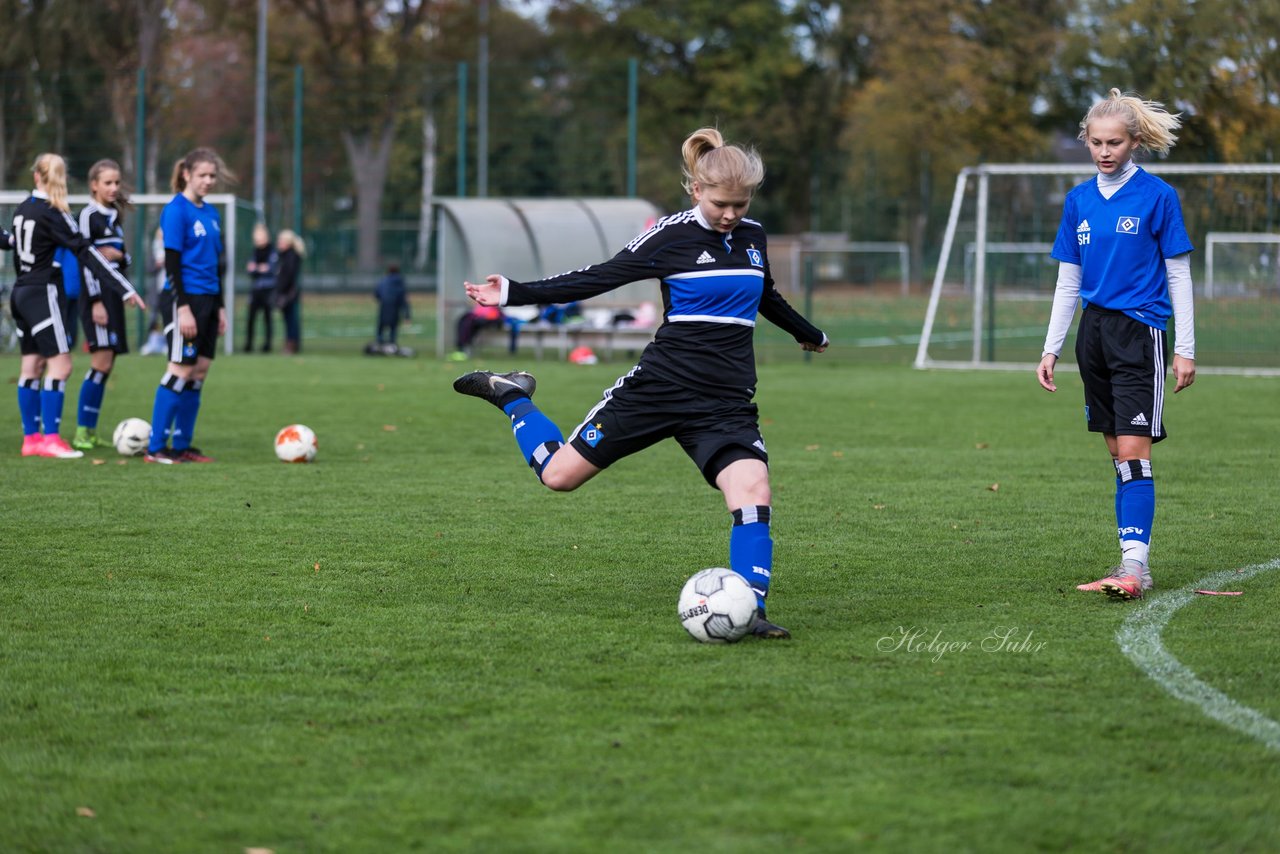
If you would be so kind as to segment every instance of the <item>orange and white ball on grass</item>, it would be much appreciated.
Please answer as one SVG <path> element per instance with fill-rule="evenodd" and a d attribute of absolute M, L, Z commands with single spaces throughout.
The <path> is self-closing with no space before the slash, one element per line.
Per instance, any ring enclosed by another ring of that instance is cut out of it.
<path fill-rule="evenodd" d="M 678 601 L 678 614 L 682 624 L 691 636 L 704 643 L 733 643 L 750 632 L 756 620 L 757 599 L 755 594 L 744 577 L 727 568 L 709 568 L 696 573 L 685 583 Z"/>
<path fill-rule="evenodd" d="M 291 463 L 308 463 L 315 459 L 318 447 L 318 442 L 315 433 L 307 426 L 300 424 L 293 424 L 283 428 L 275 436 L 275 453 L 281 461 Z"/>

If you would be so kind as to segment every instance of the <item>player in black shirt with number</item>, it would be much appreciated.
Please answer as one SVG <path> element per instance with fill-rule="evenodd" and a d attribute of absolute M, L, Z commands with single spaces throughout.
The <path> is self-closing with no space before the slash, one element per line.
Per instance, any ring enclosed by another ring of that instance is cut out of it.
<path fill-rule="evenodd" d="M 756 380 L 753 334 L 758 313 L 794 336 L 804 350 L 823 352 L 829 344 L 827 337 L 791 307 L 775 288 L 767 257 L 765 232 L 758 222 L 744 218 L 752 198 L 764 178 L 764 168 L 756 151 L 726 144 L 718 130 L 703 127 L 683 144 L 685 187 L 696 204 L 691 210 L 665 217 L 607 262 L 535 282 L 521 283 L 493 274 L 482 284 L 464 283 L 469 297 L 481 305 L 520 305 L 570 302 L 598 295 L 633 281 L 658 277 L 662 288 L 665 319 L 635 367 L 614 384 L 565 442 L 558 428 L 530 401 L 537 383 L 529 373 L 472 372 L 454 381 L 455 390 L 490 401 L 507 413 L 522 454 L 544 484 L 555 491 L 574 490 L 614 462 L 667 438 L 675 438 L 698 466 L 707 482 L 722 492 L 733 519 L 729 551 L 730 567 L 747 579 L 757 596 L 759 610 L 753 633 L 762 638 L 789 638 L 789 631 L 765 619 L 765 602 L 772 574 L 771 505 L 768 460 L 754 399 Z"/>
<path fill-rule="evenodd" d="M 65 384 L 72 367 L 67 330 L 64 324 L 65 295 L 59 283 L 52 278 L 54 250 L 61 246 L 70 249 L 99 282 L 122 293 L 127 301 L 143 309 L 146 305 L 130 284 L 78 230 L 68 208 L 65 161 L 57 154 L 41 154 L 33 164 L 34 193 L 17 207 L 13 220 L 15 255 L 18 276 L 13 289 L 12 310 L 20 336 L 21 364 L 17 394 L 24 435 L 22 455 L 73 459 L 84 455 L 60 439 L 59 429 L 65 394 Z"/>

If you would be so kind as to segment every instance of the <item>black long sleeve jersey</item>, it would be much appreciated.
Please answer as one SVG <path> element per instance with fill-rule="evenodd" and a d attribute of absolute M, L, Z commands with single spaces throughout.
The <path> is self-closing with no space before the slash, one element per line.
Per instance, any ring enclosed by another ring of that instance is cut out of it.
<path fill-rule="evenodd" d="M 107 262 L 115 268 L 122 271 L 129 265 L 129 258 L 124 246 L 124 237 L 117 210 L 113 207 L 100 205 L 92 200 L 79 214 L 79 232 L 91 241 L 94 247 L 109 247 L 119 250 L 125 257 L 119 262 Z M 85 277 L 86 292 L 89 299 L 95 302 L 102 298 L 102 286 L 98 277 L 91 274 Z"/>
<path fill-rule="evenodd" d="M 503 289 L 502 305 L 560 303 L 590 298 L 631 282 L 653 278 L 660 279 L 664 313 L 662 324 L 640 358 L 639 367 L 647 375 L 718 396 L 753 397 L 757 380 L 753 341 L 757 314 L 793 335 L 797 342 L 821 345 L 826 337 L 777 292 L 768 263 L 765 232 L 758 222 L 746 218 L 729 234 L 713 231 L 696 208 L 664 217 L 608 261 L 533 282 L 507 281 Z"/>
<path fill-rule="evenodd" d="M 99 282 L 107 284 L 127 298 L 137 294 L 131 283 L 98 252 L 91 239 L 80 234 L 75 221 L 69 214 L 52 207 L 44 193 L 33 193 L 17 207 L 13 221 L 17 278 L 13 287 L 46 286 L 51 278 L 55 249 L 61 245 L 76 253 L 81 263 L 87 266 Z"/>

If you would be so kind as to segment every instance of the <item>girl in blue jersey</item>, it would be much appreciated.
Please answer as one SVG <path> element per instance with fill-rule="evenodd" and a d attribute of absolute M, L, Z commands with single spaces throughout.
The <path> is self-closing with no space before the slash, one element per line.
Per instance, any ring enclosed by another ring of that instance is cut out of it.
<path fill-rule="evenodd" d="M 196 148 L 175 164 L 171 185 L 176 194 L 161 212 L 161 229 L 164 237 L 166 284 L 161 296 L 161 315 L 164 319 L 169 363 L 155 395 L 150 442 L 145 460 L 157 463 L 213 462 L 191 444 L 200 404 L 203 385 L 215 354 L 217 338 L 226 331 L 226 317 L 221 284 L 224 270 L 223 247 L 220 218 L 214 207 L 203 200 L 221 178 L 230 177 L 220 157 L 210 149 Z"/>
<path fill-rule="evenodd" d="M 18 404 L 24 432 L 23 456 L 74 458 L 84 456 L 60 438 L 59 430 L 65 395 L 65 385 L 72 368 L 69 339 L 64 321 L 66 301 L 61 282 L 55 275 L 54 256 L 57 248 L 68 250 L 100 283 L 121 293 L 126 301 L 143 309 L 145 305 L 132 286 L 79 231 L 68 209 L 65 161 L 58 154 L 40 154 L 33 167 L 34 192 L 16 209 L 13 222 L 14 249 L 18 275 L 13 289 L 12 311 L 19 333 L 22 358 L 18 383 Z"/>
<path fill-rule="evenodd" d="M 1099 580 L 1077 586 L 1082 591 L 1101 591 L 1116 599 L 1140 599 L 1153 585 L 1148 560 L 1155 501 L 1150 451 L 1167 435 L 1162 417 L 1167 354 L 1166 325 L 1174 319 L 1175 344 L 1172 368 L 1176 393 L 1195 382 L 1195 349 L 1192 289 L 1189 255 L 1193 247 L 1185 229 L 1178 195 L 1168 184 L 1137 166 L 1132 157 L 1140 150 L 1166 154 L 1175 142 L 1180 120 L 1156 103 L 1112 89 L 1108 98 L 1095 104 L 1081 123 L 1080 138 L 1086 142 L 1099 175 L 1069 192 L 1052 254 L 1060 263 L 1051 319 L 1036 377 L 1043 388 L 1055 392 L 1054 369 L 1079 300 L 1084 307 L 1076 338 L 1076 356 L 1084 387 L 1087 429 L 1103 434 L 1115 468 L 1115 510 L 1122 561 Z"/>
<path fill-rule="evenodd" d="M 109 444 L 96 433 L 107 382 L 117 354 L 128 353 L 125 304 L 118 294 L 102 285 L 90 272 L 82 276 L 84 292 L 80 313 L 92 364 L 79 389 L 77 429 L 71 444 L 75 449 L 86 450 Z M 95 163 L 89 170 L 89 188 L 92 201 L 80 212 L 79 230 L 116 269 L 125 270 L 129 264 L 120 220 L 129 198 L 121 185 L 121 169 L 114 160 L 104 159 Z"/>
<path fill-rule="evenodd" d="M 721 490 L 732 518 L 728 562 L 755 590 L 759 608 L 753 634 L 766 638 L 788 638 L 791 633 L 766 619 L 764 607 L 772 572 L 771 505 L 768 460 L 753 399 L 756 381 L 753 335 L 758 313 L 792 334 L 803 349 L 822 353 L 829 344 L 826 336 L 791 307 L 775 289 L 767 259 L 766 236 L 759 223 L 745 217 L 752 198 L 764 178 L 764 166 L 756 152 L 725 143 L 719 131 L 704 127 L 683 142 L 685 188 L 694 201 L 693 209 L 664 218 L 607 262 L 539 281 L 522 283 L 491 274 L 483 284 L 464 283 L 468 297 L 483 306 L 565 303 L 588 298 L 637 280 L 659 278 L 664 296 L 664 321 L 636 367 L 616 382 L 565 441 L 558 428 L 530 401 L 536 384 L 529 373 L 472 372 L 455 381 L 454 390 L 493 402 L 509 417 L 519 450 L 545 486 L 558 492 L 576 489 L 614 462 L 667 438 L 676 438 L 711 486 Z"/>

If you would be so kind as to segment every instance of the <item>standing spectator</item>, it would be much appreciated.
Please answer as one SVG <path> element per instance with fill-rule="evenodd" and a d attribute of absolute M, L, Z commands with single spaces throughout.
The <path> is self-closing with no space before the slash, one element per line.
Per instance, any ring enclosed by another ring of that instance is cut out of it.
<path fill-rule="evenodd" d="M 165 273 L 164 269 L 165 255 L 162 229 L 158 227 L 154 230 L 151 251 L 151 262 L 148 267 L 147 302 L 151 306 L 148 316 L 148 339 L 139 351 L 140 355 L 159 355 L 167 352 L 163 329 L 164 323 L 160 313 L 160 296 L 165 284 Z"/>
<path fill-rule="evenodd" d="M 275 286 L 275 272 L 278 256 L 271 242 L 269 230 L 264 223 L 257 223 L 253 230 L 253 256 L 246 266 L 250 279 L 250 296 L 246 335 L 243 352 L 253 352 L 256 319 L 260 314 L 264 320 L 265 336 L 261 351 L 265 353 L 272 350 L 273 327 L 272 308 Z"/>
<path fill-rule="evenodd" d="M 1117 600 L 1140 599 L 1153 585 L 1148 560 L 1156 500 L 1151 461 L 1153 444 L 1167 437 L 1162 417 L 1168 352 L 1166 325 L 1172 316 L 1176 335 L 1172 368 L 1176 393 L 1195 382 L 1195 346 L 1190 252 L 1194 249 L 1186 230 L 1177 193 L 1170 185 L 1140 168 L 1132 158 L 1140 150 L 1168 153 L 1181 122 L 1156 103 L 1112 89 L 1108 98 L 1093 104 L 1079 127 L 1099 174 L 1068 192 L 1052 254 L 1060 263 L 1050 321 L 1036 378 L 1045 390 L 1055 392 L 1054 369 L 1079 301 L 1085 305 L 1076 335 L 1075 354 L 1083 382 L 1087 430 L 1103 434 L 1115 475 L 1114 505 L 1122 561 L 1099 580 L 1077 586 L 1081 591 L 1100 591 Z"/>
<path fill-rule="evenodd" d="M 146 305 L 130 284 L 77 229 L 68 208 L 65 161 L 58 154 L 41 154 L 32 167 L 35 190 L 15 211 L 13 223 L 17 272 L 11 300 L 12 313 L 18 330 L 21 353 L 18 387 L 18 406 L 24 436 L 22 455 L 58 458 L 79 458 L 83 453 L 70 447 L 58 434 L 65 397 L 65 385 L 73 367 L 64 319 L 66 299 L 60 282 L 54 277 L 53 258 L 56 247 L 68 248 L 90 269 L 100 282 L 123 293 L 127 301 L 143 309 Z"/>
<path fill-rule="evenodd" d="M 392 263 L 388 265 L 386 273 L 375 286 L 375 297 L 379 304 L 379 313 L 376 340 L 380 347 L 388 345 L 393 352 L 397 347 L 398 328 L 402 319 L 407 319 L 410 313 L 405 282 L 398 264 Z"/>
<path fill-rule="evenodd" d="M 71 444 L 80 451 L 110 444 L 97 435 L 97 427 L 107 385 L 117 355 L 128 354 L 126 308 L 120 295 L 107 287 L 86 269 L 81 277 L 84 290 L 80 314 L 92 363 L 81 385 L 78 399 L 77 428 Z M 79 230 L 116 269 L 126 270 L 130 262 L 125 246 L 121 222 L 129 197 L 122 187 L 120 166 L 114 160 L 104 159 L 93 164 L 88 173 L 91 201 L 80 213 Z"/>
<path fill-rule="evenodd" d="M 306 251 L 304 242 L 296 233 L 288 229 L 279 231 L 277 239 L 278 260 L 275 281 L 275 302 L 282 313 L 285 325 L 285 340 L 284 351 L 289 354 L 300 352 L 300 284 L 301 264 Z"/>
<path fill-rule="evenodd" d="M 162 295 L 169 363 L 155 394 L 150 443 L 144 460 L 155 463 L 209 463 L 214 461 L 192 445 L 204 384 L 216 352 L 217 337 L 227 331 L 222 282 L 225 267 L 220 217 L 214 206 L 203 201 L 221 178 L 231 178 L 219 155 L 207 148 L 197 148 L 175 163 L 170 183 L 176 195 L 164 208 L 160 219 L 165 243 L 166 288 Z"/>

